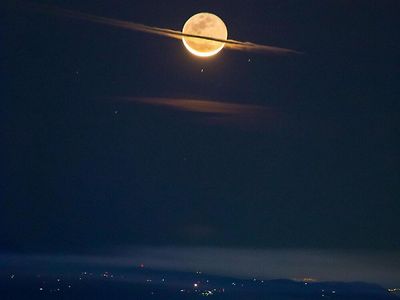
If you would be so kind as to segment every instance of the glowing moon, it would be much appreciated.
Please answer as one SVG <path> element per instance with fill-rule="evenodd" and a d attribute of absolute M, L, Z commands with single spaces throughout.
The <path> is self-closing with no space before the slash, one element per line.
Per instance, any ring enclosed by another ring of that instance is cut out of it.
<path fill-rule="evenodd" d="M 187 20 L 183 28 L 182 32 L 185 34 L 197 35 L 207 37 L 221 39 L 226 40 L 228 36 L 227 28 L 222 20 L 217 16 L 213 14 L 209 13 L 198 13 Z M 198 38 L 188 37 L 183 37 L 182 40 L 185 47 L 193 54 L 197 56 L 204 57 L 208 57 L 216 54 L 222 50 L 225 44 L 225 43 L 216 41 Z"/>

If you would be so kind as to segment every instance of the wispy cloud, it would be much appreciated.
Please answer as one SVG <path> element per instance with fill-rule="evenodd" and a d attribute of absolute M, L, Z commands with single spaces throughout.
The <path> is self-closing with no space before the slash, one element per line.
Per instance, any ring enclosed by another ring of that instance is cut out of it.
<path fill-rule="evenodd" d="M 218 114 L 227 115 L 253 115 L 258 114 L 265 113 L 269 110 L 262 106 L 257 105 L 232 103 L 219 101 L 178 98 L 136 97 L 119 97 L 118 100 L 125 101 L 129 101 L 147 105 L 155 106 L 168 107 L 174 109 L 198 113 Z"/>
<path fill-rule="evenodd" d="M 265 125 L 275 127 L 274 122 L 279 112 L 261 105 L 235 103 L 213 100 L 182 98 L 141 97 L 113 97 L 113 101 L 129 102 L 141 105 L 150 106 L 185 112 L 193 114 L 193 120 L 197 122 L 199 121 L 211 125 L 219 125 L 238 126 L 244 129 L 251 130 L 266 129 Z"/>
<path fill-rule="evenodd" d="M 115 27 L 163 36 L 178 39 L 182 39 L 182 37 L 188 37 L 199 38 L 207 40 L 216 41 L 225 43 L 225 47 L 228 49 L 243 51 L 256 52 L 273 55 L 280 55 L 301 54 L 301 52 L 295 50 L 260 44 L 229 39 L 228 40 L 189 34 L 185 34 L 180 31 L 171 29 L 155 27 L 137 23 L 88 14 L 52 6 L 46 6 L 32 3 L 28 4 L 25 3 L 24 5 L 38 11 L 81 20 L 93 22 Z"/>

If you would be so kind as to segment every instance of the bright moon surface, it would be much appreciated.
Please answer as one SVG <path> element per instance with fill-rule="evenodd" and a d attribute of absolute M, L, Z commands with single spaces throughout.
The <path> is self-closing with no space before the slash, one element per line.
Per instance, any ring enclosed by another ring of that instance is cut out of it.
<path fill-rule="evenodd" d="M 227 28 L 222 20 L 217 16 L 213 14 L 209 13 L 198 13 L 187 20 L 183 28 L 182 32 L 185 34 L 197 35 L 207 37 L 221 39 L 226 40 L 228 36 Z M 183 37 L 182 40 L 185 47 L 193 54 L 197 56 L 204 57 L 208 57 L 216 54 L 221 51 L 225 44 L 226 43 L 215 41 L 198 38 L 187 37 Z"/>

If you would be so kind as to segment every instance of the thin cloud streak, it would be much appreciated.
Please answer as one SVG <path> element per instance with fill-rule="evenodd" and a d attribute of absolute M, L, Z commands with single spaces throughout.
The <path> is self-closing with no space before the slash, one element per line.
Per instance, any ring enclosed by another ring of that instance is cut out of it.
<path fill-rule="evenodd" d="M 231 115 L 242 116 L 266 113 L 269 110 L 263 106 L 246 104 L 240 104 L 217 101 L 208 100 L 186 99 L 167 98 L 135 97 L 120 97 L 115 100 L 134 102 L 147 105 L 163 107 L 168 107 L 173 109 L 197 113 L 217 114 L 224 115 Z"/>
<path fill-rule="evenodd" d="M 152 34 L 178 39 L 180 40 L 184 37 L 190 37 L 225 43 L 225 48 L 234 50 L 254 52 L 275 55 L 279 55 L 302 54 L 302 53 L 295 50 L 271 46 L 249 42 L 245 42 L 229 39 L 228 40 L 189 34 L 185 34 L 180 31 L 164 28 L 155 27 L 133 22 L 125 21 L 88 14 L 66 9 L 49 6 L 44 6 L 37 4 L 27 4 L 31 8 L 35 10 L 47 13 L 75 19 L 93 22 L 107 25 L 120 28 Z"/>
<path fill-rule="evenodd" d="M 271 130 L 277 127 L 285 126 L 284 124 L 282 112 L 260 105 L 232 103 L 214 100 L 210 100 L 182 98 L 139 97 L 113 97 L 104 99 L 113 101 L 133 103 L 137 105 L 148 106 L 163 109 L 174 110 L 178 112 L 190 114 L 192 122 L 200 123 L 212 126 L 233 127 L 238 129 L 254 131 L 260 131 Z"/>

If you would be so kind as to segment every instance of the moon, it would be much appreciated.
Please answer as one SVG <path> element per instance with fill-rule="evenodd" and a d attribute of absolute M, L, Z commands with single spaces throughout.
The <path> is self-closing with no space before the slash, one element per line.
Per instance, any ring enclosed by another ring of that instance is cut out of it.
<path fill-rule="evenodd" d="M 217 16 L 213 14 L 203 12 L 194 15 L 185 22 L 182 33 L 185 34 L 195 35 L 219 39 L 226 40 L 228 36 L 227 28 L 224 22 Z M 204 57 L 210 57 L 220 52 L 226 43 L 199 38 L 187 37 L 183 36 L 182 40 L 184 45 L 189 52 L 197 56 Z"/>

